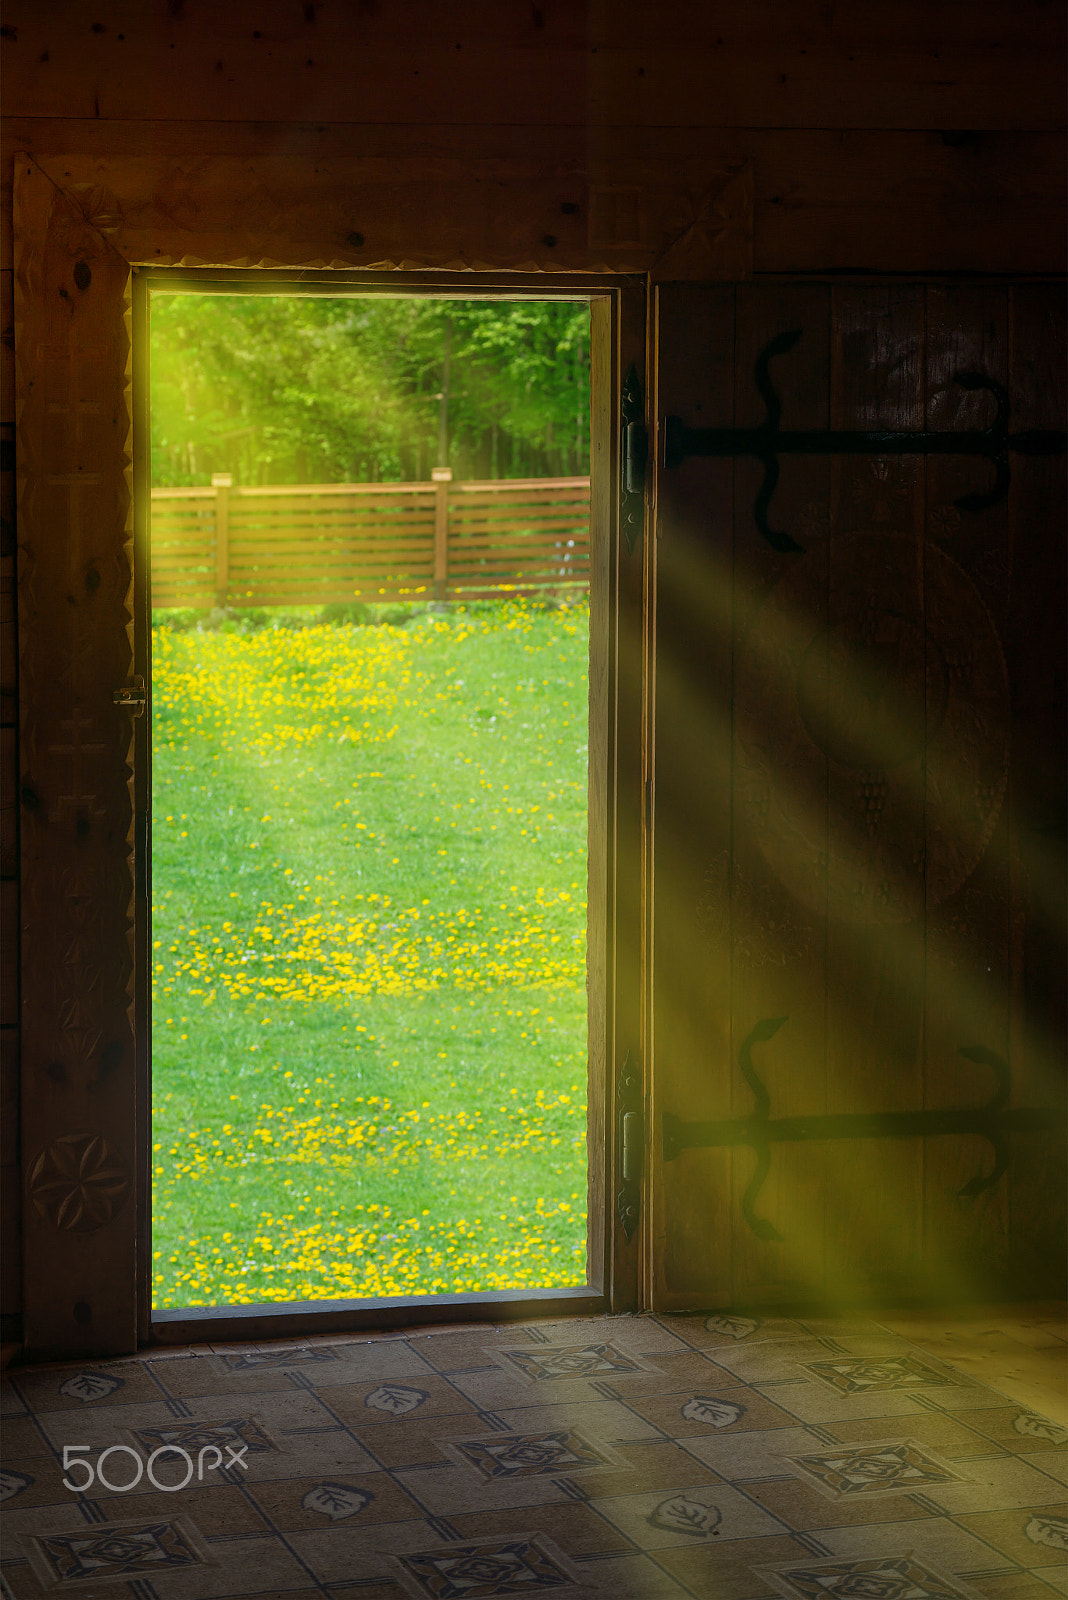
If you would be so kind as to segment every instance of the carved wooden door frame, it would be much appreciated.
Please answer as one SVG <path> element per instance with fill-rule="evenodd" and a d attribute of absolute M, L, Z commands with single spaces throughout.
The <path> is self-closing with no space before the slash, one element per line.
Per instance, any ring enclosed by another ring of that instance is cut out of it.
<path fill-rule="evenodd" d="M 405 289 L 589 294 L 593 309 L 595 394 L 618 396 L 622 372 L 645 361 L 644 280 L 610 271 L 547 274 L 500 241 L 497 275 L 454 259 L 378 262 L 390 272 L 355 271 L 337 259 L 338 178 L 288 170 L 266 202 L 265 174 L 249 171 L 247 203 L 231 216 L 233 193 L 186 185 L 147 162 L 21 157 L 15 161 L 17 456 L 23 829 L 22 834 L 24 1343 L 28 1354 L 77 1357 L 128 1352 L 146 1340 L 260 1336 L 418 1321 L 635 1308 L 639 1293 L 639 1239 L 628 1240 L 614 1218 L 615 1118 L 604 1116 L 619 1060 L 644 1027 L 642 953 L 637 935 L 617 936 L 641 919 L 645 547 L 618 538 L 619 407 L 605 402 L 593 441 L 600 594 L 590 715 L 603 734 L 592 755 L 591 823 L 604 848 L 592 865 L 591 910 L 604 932 L 591 942 L 591 1033 L 597 1080 L 591 1106 L 591 1208 L 603 1221 L 590 1242 L 591 1280 L 586 1289 L 285 1307 L 258 1316 L 252 1307 L 152 1317 L 150 1302 L 150 1118 L 148 1056 L 147 718 L 134 719 L 112 696 L 146 665 L 148 602 L 145 520 L 134 516 L 147 502 L 147 388 L 134 364 L 144 346 L 133 324 L 157 265 L 226 267 L 230 273 L 274 272 L 288 284 L 296 270 L 363 289 L 397 288 L 396 267 L 405 269 Z"/>

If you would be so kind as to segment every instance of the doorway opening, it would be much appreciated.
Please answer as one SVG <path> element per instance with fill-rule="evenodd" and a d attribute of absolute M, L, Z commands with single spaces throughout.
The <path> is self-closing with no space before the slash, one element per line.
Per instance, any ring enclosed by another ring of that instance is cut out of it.
<path fill-rule="evenodd" d="M 591 713 L 591 676 L 604 670 L 604 531 L 590 515 L 591 413 L 591 295 L 443 294 L 160 273 L 150 283 L 151 528 L 152 1304 L 156 1310 L 597 1289 L 604 1248 L 600 1140 L 604 1074 L 604 806 L 606 731 Z"/>

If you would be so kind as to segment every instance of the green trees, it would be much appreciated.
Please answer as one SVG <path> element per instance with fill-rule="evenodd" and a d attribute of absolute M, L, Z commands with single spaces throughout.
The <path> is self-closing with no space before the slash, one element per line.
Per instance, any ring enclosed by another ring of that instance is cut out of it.
<path fill-rule="evenodd" d="M 479 478 L 585 474 L 589 455 L 589 311 L 586 302 L 470 301 L 406 297 L 327 298 L 256 294 L 179 294 L 153 296 L 151 364 L 153 483 L 162 487 L 207 483 L 212 472 L 231 471 L 236 484 L 351 481 L 425 480 L 434 465 L 449 464 L 456 477 Z M 439 440 L 444 409 L 447 456 L 441 462 Z"/>

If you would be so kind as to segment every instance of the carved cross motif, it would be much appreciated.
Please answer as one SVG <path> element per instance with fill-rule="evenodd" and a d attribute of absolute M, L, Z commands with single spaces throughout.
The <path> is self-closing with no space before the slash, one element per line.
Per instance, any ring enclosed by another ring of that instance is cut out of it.
<path fill-rule="evenodd" d="M 51 743 L 48 748 L 53 755 L 70 757 L 70 792 L 57 796 L 57 804 L 62 812 L 87 814 L 99 818 L 106 816 L 106 808 L 96 804 L 97 792 L 85 792 L 84 779 L 84 759 L 103 754 L 107 747 L 104 741 L 87 739 L 85 735 L 96 730 L 95 721 L 76 710 L 72 717 L 60 720 L 59 727 L 70 732 L 69 740 Z"/>

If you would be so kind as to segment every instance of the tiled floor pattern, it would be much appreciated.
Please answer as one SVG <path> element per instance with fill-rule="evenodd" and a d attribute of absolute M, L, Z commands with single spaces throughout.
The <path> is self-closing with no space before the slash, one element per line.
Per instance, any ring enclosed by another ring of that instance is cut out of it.
<path fill-rule="evenodd" d="M 548 1594 L 616 1600 L 1043 1600 L 1066 1591 L 1065 1429 L 872 1322 L 719 1317 L 619 1317 L 275 1346 L 202 1349 L 73 1367 L 14 1368 L 4 1380 L 3 1585 L 8 1597 L 75 1596 L 90 1600 L 470 1600 Z"/>

